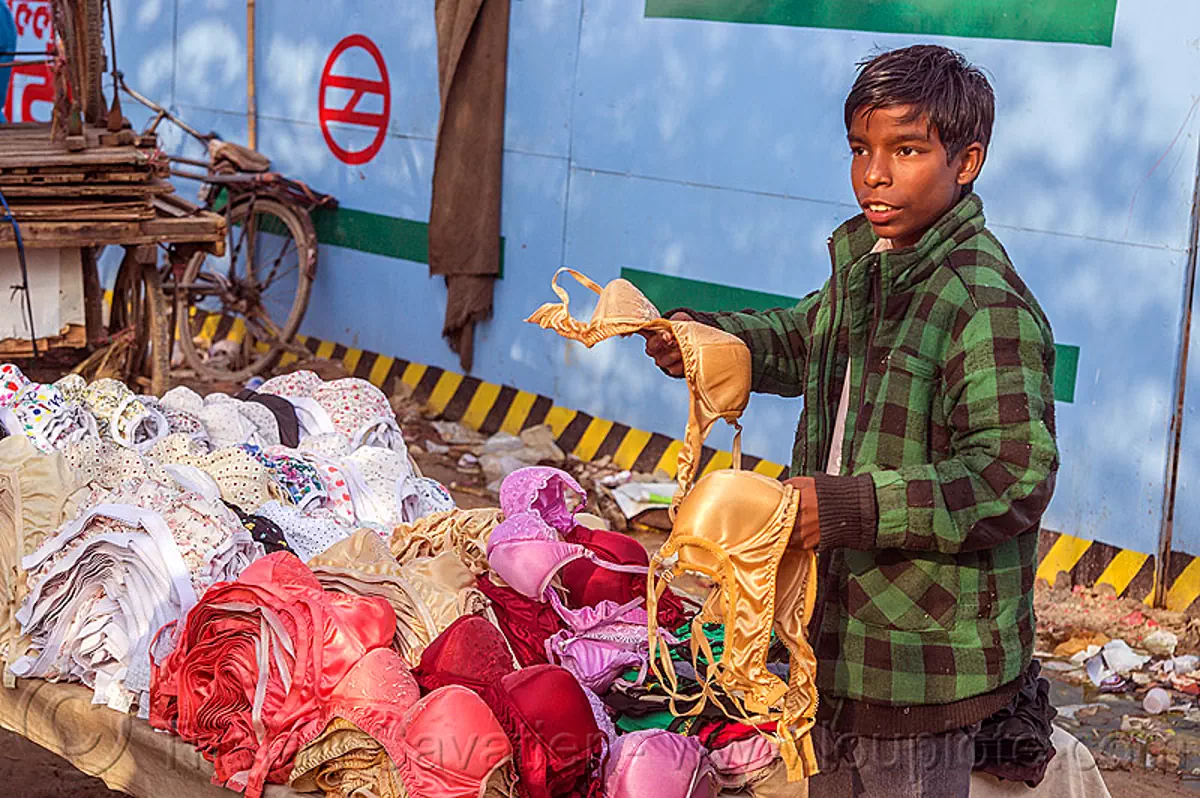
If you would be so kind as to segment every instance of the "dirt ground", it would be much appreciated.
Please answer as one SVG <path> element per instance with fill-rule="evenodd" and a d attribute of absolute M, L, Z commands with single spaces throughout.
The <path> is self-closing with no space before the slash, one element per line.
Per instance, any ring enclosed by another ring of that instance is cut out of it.
<path fill-rule="evenodd" d="M 4 784 L 3 793 L 12 798 L 118 798 L 126 794 L 108 790 L 100 780 L 81 773 L 64 760 L 17 735 L 0 731 L 0 784 Z M 1184 781 L 1163 774 L 1144 771 L 1108 771 L 1103 776 L 1113 798 L 1143 798 L 1149 794 L 1159 798 L 1197 798 L 1200 794 L 1200 781 Z"/>

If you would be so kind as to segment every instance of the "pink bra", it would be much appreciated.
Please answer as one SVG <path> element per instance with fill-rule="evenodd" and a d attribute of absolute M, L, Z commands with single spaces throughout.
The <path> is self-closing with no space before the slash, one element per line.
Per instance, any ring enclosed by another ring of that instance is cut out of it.
<path fill-rule="evenodd" d="M 716 777 L 707 752 L 698 740 L 660 729 L 650 729 L 630 733 L 617 738 L 613 744 L 605 771 L 605 795 L 609 798 L 641 798 L 652 795 L 658 798 L 715 798 L 718 792 Z"/>
<path fill-rule="evenodd" d="M 640 672 L 636 683 L 641 683 L 649 663 L 648 616 L 640 597 L 622 605 L 602 600 L 598 605 L 577 610 L 566 609 L 552 599 L 557 611 L 570 628 L 559 632 L 547 639 L 545 645 L 549 662 L 560 665 L 573 674 L 583 686 L 599 694 L 606 692 L 617 678 L 629 668 L 638 668 Z M 662 629 L 659 633 L 672 646 L 679 641 Z"/>
<path fill-rule="evenodd" d="M 507 735 L 484 700 L 464 686 L 448 685 L 435 690 L 421 700 L 406 713 L 391 744 L 385 744 L 397 767 L 402 782 L 411 798 L 482 798 L 492 773 L 512 760 L 513 750 Z"/>
<path fill-rule="evenodd" d="M 647 567 L 622 565 L 605 561 L 582 545 L 565 542 L 554 528 L 535 512 L 530 511 L 511 513 L 506 509 L 507 518 L 492 531 L 487 544 L 487 554 L 489 565 L 505 582 L 526 597 L 546 601 L 552 579 L 568 563 L 581 558 L 587 558 L 600 567 L 623 573 L 647 574 Z"/>
<path fill-rule="evenodd" d="M 579 498 L 574 508 L 582 508 L 586 503 L 586 493 L 576 480 L 566 472 L 550 467 L 535 466 L 516 470 L 503 480 L 500 491 L 500 506 L 507 517 L 526 512 L 533 512 L 560 533 L 567 534 L 574 526 L 574 510 L 567 507 L 566 496 L 568 490 Z"/>

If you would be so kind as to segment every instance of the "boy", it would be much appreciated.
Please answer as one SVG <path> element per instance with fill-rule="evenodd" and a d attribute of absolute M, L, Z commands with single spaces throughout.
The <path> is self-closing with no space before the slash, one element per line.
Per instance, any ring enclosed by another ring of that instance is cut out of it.
<path fill-rule="evenodd" d="M 1050 325 L 984 222 L 981 200 L 971 190 L 985 160 L 994 114 L 994 94 L 985 76 L 954 51 L 935 46 L 915 46 L 879 55 L 863 65 L 845 104 L 853 190 L 863 213 L 835 231 L 829 242 L 834 272 L 826 285 L 791 309 L 735 313 L 681 313 L 740 336 L 753 352 L 753 390 L 806 398 L 796 434 L 790 480 L 817 498 L 819 525 L 795 529 L 789 545 L 819 550 L 820 597 L 808 634 L 818 656 L 821 700 L 817 744 L 826 772 L 848 763 L 855 796 L 967 796 L 977 724 L 1013 701 L 1020 676 L 1031 660 L 1034 637 L 1033 590 L 1039 522 L 1052 493 L 1057 464 L 1052 383 L 1054 349 Z M 648 339 L 646 350 L 667 373 L 682 374 L 678 348 L 667 334 Z"/>

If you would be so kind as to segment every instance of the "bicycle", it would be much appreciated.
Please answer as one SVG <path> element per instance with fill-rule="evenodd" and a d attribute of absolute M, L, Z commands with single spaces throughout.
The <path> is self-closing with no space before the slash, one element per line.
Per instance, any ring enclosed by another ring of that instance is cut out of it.
<path fill-rule="evenodd" d="M 336 199 L 271 170 L 271 162 L 259 152 L 221 139 L 216 133 L 203 133 L 126 84 L 122 73 L 113 72 L 117 88 L 155 114 L 141 135 L 155 135 L 162 121 L 169 121 L 206 147 L 207 160 L 168 155 L 171 176 L 200 181 L 202 208 L 225 215 L 229 237 L 225 254 L 219 258 L 202 252 L 173 251 L 162 271 L 163 293 L 171 300 L 174 317 L 169 328 L 177 331 L 177 344 L 185 362 L 201 377 L 216 380 L 243 380 L 271 368 L 285 350 L 304 351 L 292 343 L 305 314 L 317 268 L 318 245 L 310 212 L 321 207 L 336 207 Z M 202 320 L 213 314 L 232 318 L 232 330 L 241 335 L 240 358 L 226 367 L 220 359 L 211 359 L 202 339 L 197 340 Z"/>

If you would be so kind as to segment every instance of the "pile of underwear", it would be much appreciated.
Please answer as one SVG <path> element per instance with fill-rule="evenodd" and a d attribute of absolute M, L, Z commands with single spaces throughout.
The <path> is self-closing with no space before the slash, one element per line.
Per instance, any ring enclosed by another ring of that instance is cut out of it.
<path fill-rule="evenodd" d="M 385 548 L 395 526 L 455 509 L 447 490 L 415 469 L 387 397 L 372 384 L 356 378 L 325 382 L 311 372 L 297 372 L 269 380 L 253 393 L 200 395 L 185 387 L 175 388 L 160 398 L 136 395 L 124 383 L 104 378 L 89 384 L 75 374 L 48 385 L 31 382 L 12 364 L 0 365 L 0 536 L 3 608 L 0 612 L 0 653 L 6 683 L 17 677 L 80 681 L 93 689 L 96 703 L 149 715 L 150 643 L 160 628 L 181 621 L 213 584 L 235 580 L 246 567 L 269 552 L 284 550 L 308 560 L 362 530 Z M 418 623 L 429 616 L 430 599 L 410 608 Z"/>
<path fill-rule="evenodd" d="M 528 467 L 504 479 L 498 509 L 458 509 L 442 486 L 419 475 L 385 395 L 364 380 L 322 381 L 309 371 L 280 376 L 235 397 L 176 388 L 160 398 L 141 396 L 113 380 L 31 383 L 13 366 L 3 366 L 0 381 L 0 652 L 8 685 L 15 677 L 79 681 L 93 689 L 95 702 L 138 715 L 195 746 L 214 766 L 214 781 L 255 798 L 272 782 L 331 796 L 511 796 L 766 795 L 787 786 L 778 746 L 755 728 L 705 710 L 704 722 L 685 729 L 659 716 L 661 683 L 651 662 L 652 626 L 686 673 L 686 650 L 696 609 L 667 588 L 653 596 L 653 625 L 647 607 L 650 558 L 638 540 L 576 521 L 588 498 L 573 477 L 554 468 Z"/>

